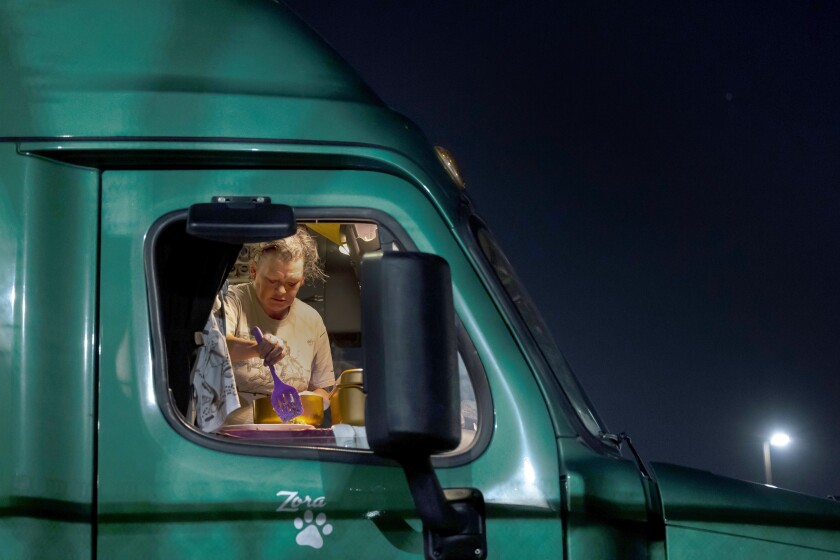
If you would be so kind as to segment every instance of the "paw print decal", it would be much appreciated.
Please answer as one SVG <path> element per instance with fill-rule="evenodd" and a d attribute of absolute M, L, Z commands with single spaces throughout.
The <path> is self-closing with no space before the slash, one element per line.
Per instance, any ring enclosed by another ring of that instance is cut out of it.
<path fill-rule="evenodd" d="M 294 519 L 294 526 L 299 531 L 296 538 L 296 543 L 301 546 L 308 546 L 317 549 L 322 548 L 324 541 L 322 535 L 327 536 L 331 534 L 333 529 L 332 525 L 326 522 L 327 518 L 326 514 L 320 513 L 316 516 L 313 515 L 312 511 L 307 509 L 304 513 L 302 520 L 300 517 Z"/>

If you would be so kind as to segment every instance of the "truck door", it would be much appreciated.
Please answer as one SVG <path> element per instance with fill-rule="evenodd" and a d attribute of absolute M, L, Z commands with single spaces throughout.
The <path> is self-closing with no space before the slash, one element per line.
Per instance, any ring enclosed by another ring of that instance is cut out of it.
<path fill-rule="evenodd" d="M 362 431 L 343 438 L 328 426 L 299 439 L 253 439 L 235 431 L 204 433 L 187 419 L 180 384 L 190 373 L 189 356 L 173 357 L 172 346 L 195 340 L 195 331 L 161 326 L 167 320 L 201 312 L 192 287 L 197 267 L 208 265 L 206 250 L 198 256 L 182 231 L 187 208 L 217 196 L 263 196 L 294 208 L 300 223 L 308 224 L 328 265 L 326 285 L 301 295 L 326 318 L 336 370 L 364 366 L 358 362 L 358 332 L 354 332 L 352 291 L 337 287 L 348 275 L 353 285 L 353 260 L 363 249 L 346 236 L 349 225 L 363 224 L 377 228 L 381 250 L 415 249 L 440 255 L 450 261 L 459 327 L 459 362 L 461 367 L 463 436 L 460 448 L 434 460 L 443 487 L 477 487 L 485 496 L 489 555 L 512 558 L 526 549 L 539 556 L 563 556 L 560 487 L 554 434 L 538 387 L 498 312 L 437 209 L 416 185 L 393 174 L 354 170 L 115 170 L 102 173 L 100 316 L 101 350 L 98 409 L 97 549 L 99 557 L 249 557 L 416 557 L 423 554 L 421 528 L 401 469 L 366 450 Z M 173 290 L 187 302 L 182 310 L 160 309 L 161 290 Z M 231 257 L 229 280 L 245 274 L 248 249 Z M 339 256 L 351 259 L 349 267 L 337 262 Z"/>

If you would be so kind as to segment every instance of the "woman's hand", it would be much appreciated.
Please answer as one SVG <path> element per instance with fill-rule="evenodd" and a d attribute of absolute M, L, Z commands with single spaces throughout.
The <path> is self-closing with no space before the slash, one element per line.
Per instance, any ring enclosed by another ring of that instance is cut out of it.
<path fill-rule="evenodd" d="M 232 335 L 225 336 L 231 361 L 236 362 L 246 361 L 252 358 L 261 358 L 266 366 L 275 364 L 283 359 L 288 353 L 287 345 L 285 341 L 269 334 L 263 336 L 263 341 L 259 343 L 252 339 L 239 338 Z"/>
<path fill-rule="evenodd" d="M 288 354 L 287 345 L 284 341 L 271 334 L 264 334 L 263 339 L 261 343 L 256 344 L 256 351 L 259 357 L 263 359 L 265 366 L 273 365 L 279 362 Z"/>

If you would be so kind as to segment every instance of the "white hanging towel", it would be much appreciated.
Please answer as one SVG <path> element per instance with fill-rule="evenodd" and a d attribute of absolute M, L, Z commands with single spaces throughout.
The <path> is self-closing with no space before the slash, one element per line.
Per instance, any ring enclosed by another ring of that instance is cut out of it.
<path fill-rule="evenodd" d="M 196 339 L 201 338 L 201 343 L 191 377 L 192 395 L 187 416 L 204 432 L 211 432 L 222 426 L 226 417 L 240 406 L 231 363 L 224 335 L 219 327 L 216 316 L 221 304 L 217 298 L 204 330 L 196 334 Z"/>

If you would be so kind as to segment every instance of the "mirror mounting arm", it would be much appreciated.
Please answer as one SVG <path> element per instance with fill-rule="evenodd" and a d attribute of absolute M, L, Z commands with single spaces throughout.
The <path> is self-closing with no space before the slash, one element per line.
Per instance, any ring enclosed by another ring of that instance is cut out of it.
<path fill-rule="evenodd" d="M 427 560 L 480 560 L 486 558 L 486 541 L 484 500 L 481 492 L 473 488 L 454 488 L 442 489 L 431 464 L 430 457 L 403 457 L 397 459 L 403 469 L 419 515 L 423 522 L 424 546 Z"/>
<path fill-rule="evenodd" d="M 403 469 L 421 519 L 426 527 L 435 532 L 446 534 L 454 534 L 464 529 L 467 524 L 467 520 L 457 512 L 447 500 L 439 481 L 432 468 L 430 459 L 426 456 L 416 458 L 404 458 L 398 461 Z"/>

